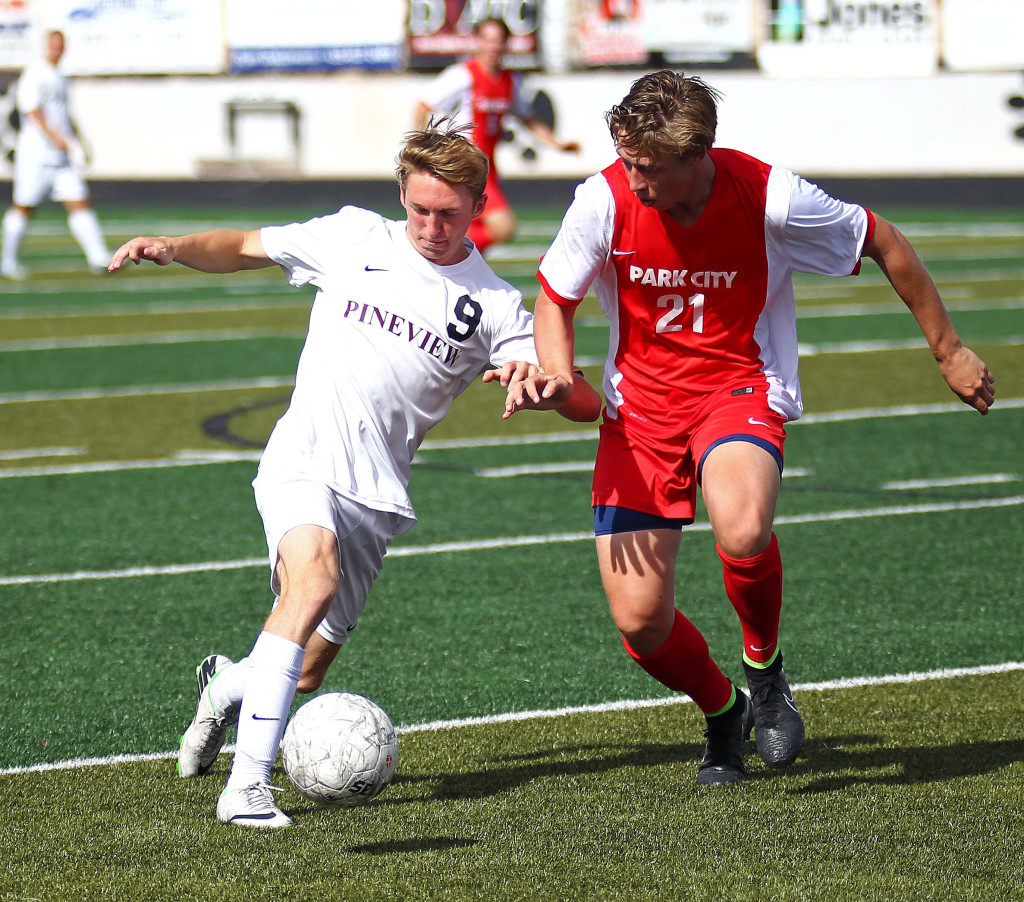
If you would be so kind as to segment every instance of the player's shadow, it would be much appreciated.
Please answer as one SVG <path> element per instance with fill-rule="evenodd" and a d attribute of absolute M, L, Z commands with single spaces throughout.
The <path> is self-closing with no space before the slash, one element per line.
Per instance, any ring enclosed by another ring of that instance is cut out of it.
<path fill-rule="evenodd" d="M 633 746 L 611 745 L 582 745 L 507 757 L 498 760 L 506 765 L 484 770 L 442 774 L 396 775 L 395 782 L 432 784 L 436 787 L 425 798 L 442 801 L 484 798 L 502 793 L 535 780 L 547 777 L 567 777 L 608 772 L 616 769 L 649 767 L 668 763 L 691 762 L 695 770 L 703 750 L 701 745 L 690 743 L 677 744 L 650 744 Z M 382 803 L 402 804 L 405 800 L 382 799 Z M 423 801 L 422 797 L 408 801 Z"/>
<path fill-rule="evenodd" d="M 407 853 L 418 853 L 440 851 L 445 851 L 457 848 L 469 847 L 479 844 L 478 840 L 439 836 L 435 837 L 391 841 L 353 846 L 348 849 L 351 854 L 388 855 Z"/>
<path fill-rule="evenodd" d="M 942 746 L 912 746 L 877 748 L 880 737 L 861 735 L 810 737 L 800 758 L 792 766 L 777 771 L 760 766 L 753 742 L 747 744 L 747 756 L 751 779 L 771 779 L 782 775 L 803 778 L 790 792 L 804 794 L 842 791 L 854 786 L 893 786 L 945 781 L 986 774 L 1024 760 L 1024 740 L 960 743 Z M 477 799 L 500 794 L 544 777 L 569 777 L 677 763 L 690 764 L 694 772 L 704 750 L 699 743 L 676 744 L 614 745 L 586 745 L 543 751 L 500 759 L 505 765 L 488 769 L 445 774 L 396 775 L 395 783 L 434 784 L 432 792 L 414 799 L 381 798 L 376 804 L 403 804 L 427 799 L 439 801 Z"/>
<path fill-rule="evenodd" d="M 798 794 L 811 794 L 841 791 L 856 786 L 896 786 L 938 782 L 992 773 L 1024 759 L 1024 740 L 987 741 L 934 746 L 901 746 L 877 748 L 878 738 L 861 736 L 834 736 L 825 738 L 809 739 L 801 758 L 786 772 L 804 776 L 817 774 L 816 779 L 791 791 Z M 873 748 L 862 748 L 869 743 Z"/>

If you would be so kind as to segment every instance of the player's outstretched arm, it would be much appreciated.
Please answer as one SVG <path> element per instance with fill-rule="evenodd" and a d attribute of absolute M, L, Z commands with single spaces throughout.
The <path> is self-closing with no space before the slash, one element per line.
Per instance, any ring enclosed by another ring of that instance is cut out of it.
<path fill-rule="evenodd" d="M 966 403 L 985 415 L 994 402 L 994 378 L 986 365 L 972 350 L 963 346 L 954 328 L 934 283 L 922 262 L 904 235 L 890 223 L 876 215 L 874 235 L 864 248 L 864 255 L 874 259 L 919 324 L 943 376 L 952 391 Z"/>
<path fill-rule="evenodd" d="M 116 272 L 129 260 L 137 265 L 145 260 L 162 266 L 175 262 L 203 272 L 226 273 L 272 266 L 274 262 L 265 254 L 259 230 L 245 231 L 220 229 L 178 237 L 137 237 L 123 245 L 114 253 L 108 266 L 108 272 Z"/>
<path fill-rule="evenodd" d="M 541 365 L 540 370 L 512 379 L 508 384 L 505 418 L 520 410 L 538 410 L 555 409 L 567 419 L 580 422 L 594 421 L 599 417 L 602 403 L 600 394 L 573 365 L 574 339 L 573 317 L 575 309 L 556 305 L 542 289 L 537 301 L 534 317 L 534 337 Z"/>

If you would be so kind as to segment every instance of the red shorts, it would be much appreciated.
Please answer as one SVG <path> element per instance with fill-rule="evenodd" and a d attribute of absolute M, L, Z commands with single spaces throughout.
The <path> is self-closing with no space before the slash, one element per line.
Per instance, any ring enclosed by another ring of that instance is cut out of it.
<path fill-rule="evenodd" d="M 611 419 L 606 416 L 601 428 L 593 482 L 592 504 L 622 507 L 662 517 L 692 522 L 695 514 L 696 492 L 704 459 L 709 451 L 718 444 L 730 441 L 747 441 L 758 445 L 773 455 L 782 471 L 785 418 L 767 405 L 767 385 L 732 386 L 704 397 L 680 418 L 678 434 L 667 438 L 650 436 L 630 418 Z"/>

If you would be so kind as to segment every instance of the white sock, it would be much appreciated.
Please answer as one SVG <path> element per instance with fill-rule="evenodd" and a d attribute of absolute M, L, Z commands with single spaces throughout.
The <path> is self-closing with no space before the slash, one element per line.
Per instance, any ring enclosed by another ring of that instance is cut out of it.
<path fill-rule="evenodd" d="M 245 658 L 221 670 L 209 684 L 209 694 L 212 705 L 219 712 L 223 712 L 237 709 L 243 698 L 249 675 L 248 658 Z"/>
<path fill-rule="evenodd" d="M 98 218 L 91 208 L 72 211 L 68 216 L 68 225 L 72 234 L 81 247 L 91 267 L 105 266 L 109 261 L 111 255 L 108 251 L 101 231 Z"/>
<path fill-rule="evenodd" d="M 0 257 L 0 265 L 5 270 L 13 270 L 17 268 L 20 245 L 27 227 L 28 219 L 20 210 L 11 207 L 6 212 L 2 221 L 2 233 L 0 237 L 2 244 L 2 257 Z"/>
<path fill-rule="evenodd" d="M 300 645 L 264 630 L 259 636 L 248 658 L 248 675 L 239 715 L 235 753 L 227 784 L 227 789 L 239 789 L 259 782 L 269 782 L 271 768 L 276 758 L 301 673 L 304 651 Z"/>

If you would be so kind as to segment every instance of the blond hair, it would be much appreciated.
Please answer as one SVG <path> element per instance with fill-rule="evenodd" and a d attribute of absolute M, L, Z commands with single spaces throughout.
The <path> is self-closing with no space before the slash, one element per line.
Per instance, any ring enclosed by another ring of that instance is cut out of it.
<path fill-rule="evenodd" d="M 606 121 L 617 146 L 623 147 L 640 157 L 646 157 L 656 161 L 672 158 L 689 159 L 707 152 L 714 144 L 717 125 L 717 103 L 721 95 L 698 77 L 687 77 L 678 71 L 662 70 L 641 77 L 635 81 L 623 101 L 605 114 Z"/>
<path fill-rule="evenodd" d="M 396 158 L 396 175 L 402 190 L 406 190 L 409 175 L 415 172 L 425 173 L 454 186 L 466 185 L 475 203 L 484 193 L 489 171 L 489 163 L 486 156 L 465 133 L 472 127 L 456 124 L 451 117 L 444 117 L 436 120 L 432 117 L 424 128 L 407 133 L 399 153 Z"/>

